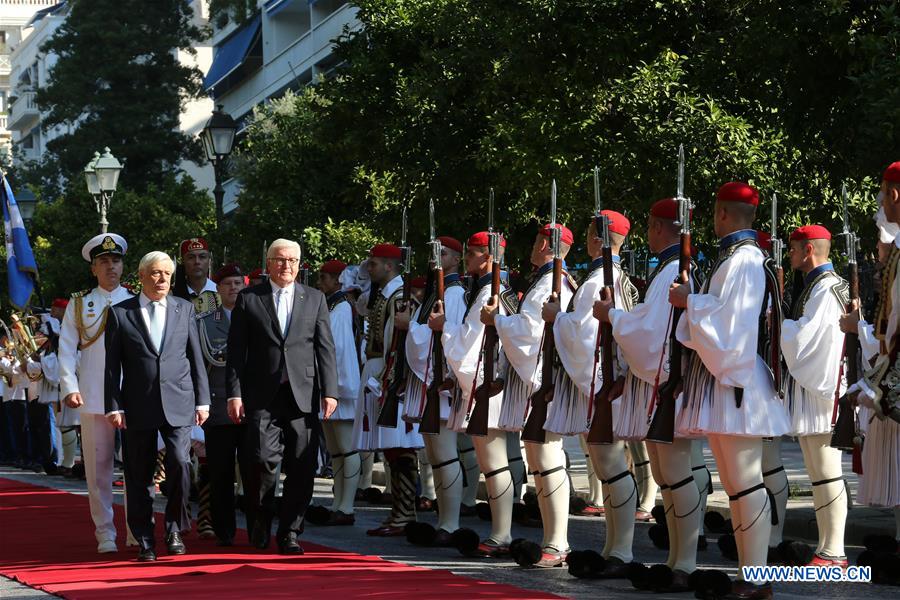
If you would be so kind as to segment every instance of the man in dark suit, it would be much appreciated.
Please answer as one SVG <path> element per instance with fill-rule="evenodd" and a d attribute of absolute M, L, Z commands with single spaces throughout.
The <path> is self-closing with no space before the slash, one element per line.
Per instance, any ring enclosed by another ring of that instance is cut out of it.
<path fill-rule="evenodd" d="M 169 486 L 165 515 L 166 543 L 169 554 L 185 554 L 181 533 L 191 528 L 188 500 L 190 481 L 190 434 L 192 425 L 202 425 L 208 416 L 209 390 L 192 303 L 168 295 L 175 264 L 164 252 L 151 252 L 143 257 L 138 268 L 143 290 L 140 295 L 121 302 L 109 311 L 106 331 L 105 404 L 107 417 L 114 427 L 123 429 L 123 452 L 125 483 L 128 490 L 126 513 L 129 526 L 140 546 L 139 561 L 156 560 L 153 518 L 153 478 L 157 453 L 157 435 L 161 435 L 166 447 L 166 472 Z"/>
<path fill-rule="evenodd" d="M 280 239 L 271 244 L 266 255 L 270 280 L 241 291 L 232 314 L 228 340 L 226 371 L 229 415 L 235 423 L 246 422 L 246 438 L 240 460 L 247 506 L 247 519 L 252 544 L 261 549 L 268 548 L 273 517 L 277 467 L 280 461 L 285 478 L 277 534 L 278 550 L 284 554 L 303 554 L 296 537 L 302 532 L 304 514 L 312 497 L 320 427 L 318 416 L 320 398 L 324 417 L 329 418 L 337 406 L 338 386 L 335 351 L 326 299 L 318 290 L 294 282 L 299 271 L 300 247 L 296 242 Z"/>

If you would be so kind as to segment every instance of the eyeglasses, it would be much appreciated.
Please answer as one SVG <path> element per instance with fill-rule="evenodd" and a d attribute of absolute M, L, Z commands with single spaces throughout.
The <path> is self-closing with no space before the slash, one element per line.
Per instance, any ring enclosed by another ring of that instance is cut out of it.
<path fill-rule="evenodd" d="M 299 262 L 299 258 L 291 258 L 273 257 L 267 259 L 280 266 L 289 265 L 294 268 Z"/>

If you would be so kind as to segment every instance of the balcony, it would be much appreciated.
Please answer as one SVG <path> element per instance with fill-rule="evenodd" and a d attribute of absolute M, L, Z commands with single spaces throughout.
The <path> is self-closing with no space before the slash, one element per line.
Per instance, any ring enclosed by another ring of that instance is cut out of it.
<path fill-rule="evenodd" d="M 34 92 L 25 92 L 16 98 L 15 102 L 11 105 L 10 110 L 8 127 L 9 129 L 25 131 L 31 129 L 40 117 L 40 113 L 36 104 Z"/>
<path fill-rule="evenodd" d="M 0 132 L 6 132 L 8 128 L 8 116 L 5 114 L 0 114 Z"/>
<path fill-rule="evenodd" d="M 9 54 L 4 54 L 0 53 L 0 76 L 6 76 L 10 75 L 12 66 L 11 59 Z"/>

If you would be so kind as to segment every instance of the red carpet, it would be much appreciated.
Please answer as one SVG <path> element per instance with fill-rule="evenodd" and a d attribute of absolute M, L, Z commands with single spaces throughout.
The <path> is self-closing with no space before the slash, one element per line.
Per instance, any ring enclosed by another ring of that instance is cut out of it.
<path fill-rule="evenodd" d="M 214 543 L 187 536 L 188 555 L 166 557 L 160 524 L 158 548 L 162 553 L 157 563 L 141 564 L 134 562 L 135 549 L 123 547 L 124 517 L 120 506 L 115 507 L 121 550 L 117 555 L 97 555 L 87 497 L 0 478 L 0 573 L 47 592 L 73 599 L 143 598 L 152 597 L 168 600 L 176 598 L 329 598 L 335 600 L 350 598 L 517 598 L 557 598 L 549 594 L 458 576 L 446 570 L 433 570 L 342 551 L 305 542 L 306 555 L 292 558 L 251 552 L 247 547 L 217 548 Z"/>

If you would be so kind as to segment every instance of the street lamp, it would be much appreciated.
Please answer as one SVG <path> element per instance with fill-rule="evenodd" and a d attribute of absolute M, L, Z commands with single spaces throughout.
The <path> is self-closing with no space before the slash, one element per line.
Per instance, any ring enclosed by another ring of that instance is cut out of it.
<path fill-rule="evenodd" d="M 233 148 L 234 139 L 237 129 L 237 124 L 229 114 L 223 111 L 223 105 L 218 105 L 201 134 L 201 138 L 208 160 L 213 164 L 216 185 L 213 192 L 215 200 L 216 218 L 216 228 L 218 233 L 221 229 L 223 218 L 224 190 L 222 183 L 224 176 L 224 165 Z"/>
<path fill-rule="evenodd" d="M 106 147 L 103 154 L 95 151 L 94 156 L 84 169 L 84 173 L 88 191 L 92 196 L 100 216 L 101 233 L 107 233 L 108 226 L 107 213 L 111 199 L 116 190 L 119 176 L 122 169 L 121 163 L 111 154 L 110 149 Z"/>

